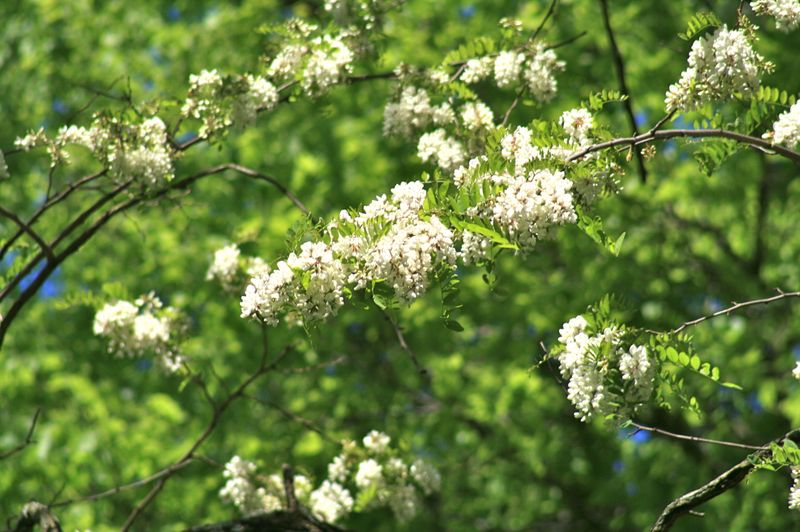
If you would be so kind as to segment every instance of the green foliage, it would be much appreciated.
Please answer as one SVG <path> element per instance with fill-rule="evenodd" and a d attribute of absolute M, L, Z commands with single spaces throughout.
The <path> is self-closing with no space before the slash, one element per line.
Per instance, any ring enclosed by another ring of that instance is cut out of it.
<path fill-rule="evenodd" d="M 687 22 L 686 30 L 678 35 L 682 39 L 688 41 L 693 39 L 698 35 L 708 29 L 714 29 L 723 25 L 722 21 L 713 13 L 701 11 L 693 15 Z"/>

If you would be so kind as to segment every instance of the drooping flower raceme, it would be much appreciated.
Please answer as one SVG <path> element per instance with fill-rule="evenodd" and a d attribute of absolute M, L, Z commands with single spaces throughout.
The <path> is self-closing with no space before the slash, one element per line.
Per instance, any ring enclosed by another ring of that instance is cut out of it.
<path fill-rule="evenodd" d="M 759 74 L 770 66 L 753 48 L 751 43 L 743 30 L 730 30 L 723 27 L 718 29 L 711 35 L 705 35 L 694 41 L 688 59 L 688 68 L 683 71 L 678 82 L 670 86 L 665 99 L 666 109 L 691 110 L 704 103 L 719 100 L 725 100 L 739 94 L 747 96 L 757 90 L 760 83 Z"/>
<path fill-rule="evenodd" d="M 559 119 L 559 123 L 572 140 L 579 145 L 585 145 L 588 140 L 588 134 L 593 126 L 593 118 L 590 112 L 582 107 L 564 112 Z"/>
<path fill-rule="evenodd" d="M 94 334 L 108 338 L 108 350 L 120 356 L 138 357 L 147 354 L 155 354 L 158 361 L 168 371 L 175 372 L 179 370 L 185 359 L 178 353 L 174 337 L 177 326 L 176 310 L 169 307 L 163 308 L 162 302 L 152 293 L 137 299 L 133 303 L 123 300 L 106 304 L 96 313 L 93 326 Z"/>
<path fill-rule="evenodd" d="M 546 50 L 542 44 L 537 44 L 533 54 L 529 59 L 523 74 L 527 87 L 534 99 L 540 102 L 549 102 L 555 96 L 557 89 L 556 73 L 564 70 L 565 62 L 558 60 L 554 50 Z"/>
<path fill-rule="evenodd" d="M 232 287 L 239 273 L 239 261 L 241 253 L 236 244 L 230 244 L 214 252 L 213 260 L 207 272 L 206 277 L 207 280 L 218 280 L 224 287 L 228 288 Z"/>
<path fill-rule="evenodd" d="M 793 484 L 790 489 L 788 504 L 789 509 L 794 510 L 800 510 L 800 466 L 793 466 L 790 468 Z"/>
<path fill-rule="evenodd" d="M 800 24 L 800 1 L 796 0 L 755 0 L 750 3 L 753 10 L 758 14 L 774 17 L 776 22 L 776 28 L 781 31 L 787 32 L 796 29 Z"/>
<path fill-rule="evenodd" d="M 773 125 L 773 131 L 764 135 L 765 138 L 770 139 L 773 143 L 784 145 L 792 149 L 800 143 L 800 101 L 794 103 L 790 109 L 780 115 L 778 119 Z"/>
<path fill-rule="evenodd" d="M 525 57 L 522 53 L 514 51 L 502 51 L 495 56 L 494 65 L 494 74 L 496 83 L 499 88 L 503 88 L 508 87 L 516 83 L 519 79 L 520 74 Z"/>
<path fill-rule="evenodd" d="M 586 319 L 579 315 L 571 319 L 561 327 L 559 341 L 563 347 L 558 356 L 562 377 L 568 380 L 567 390 L 568 398 L 576 408 L 575 417 L 585 422 L 596 416 L 605 416 L 619 411 L 621 404 L 638 403 L 648 399 L 653 390 L 653 380 L 655 376 L 655 361 L 647 351 L 646 347 L 633 344 L 626 349 L 622 346 L 622 332 L 617 328 L 612 326 L 593 334 Z M 621 398 L 609 385 L 610 372 L 616 364 L 619 369 L 624 383 L 628 383 Z"/>
<path fill-rule="evenodd" d="M 278 102 L 278 93 L 273 84 L 263 77 L 251 75 L 222 77 L 216 70 L 203 70 L 198 74 L 190 76 L 189 94 L 182 108 L 182 115 L 199 119 L 202 123 L 198 132 L 200 137 L 205 138 L 232 125 L 244 127 L 254 122 L 258 111 L 273 109 Z"/>
<path fill-rule="evenodd" d="M 424 162 L 432 161 L 443 170 L 448 171 L 452 171 L 462 163 L 465 159 L 465 154 L 463 146 L 458 140 L 448 136 L 444 129 L 438 129 L 430 133 L 425 133 L 420 137 L 417 148 L 420 159 Z"/>
<path fill-rule="evenodd" d="M 397 100 L 389 102 L 384 109 L 384 120 L 383 131 L 384 135 L 400 135 L 408 137 L 416 129 L 424 127 L 430 122 L 432 111 L 430 97 L 425 90 L 411 86 L 404 87 Z"/>
<path fill-rule="evenodd" d="M 429 496 L 441 488 L 441 475 L 427 460 L 403 458 L 396 450 L 389 447 L 390 438 L 386 434 L 372 430 L 363 440 L 363 448 L 354 442 L 344 442 L 342 452 L 332 460 L 327 469 L 328 475 L 315 490 L 310 480 L 302 476 L 295 476 L 294 483 L 298 502 L 309 509 L 317 518 L 329 523 L 335 523 L 357 509 L 361 511 L 388 506 L 399 521 L 404 522 L 413 518 L 418 512 L 422 494 Z M 226 466 L 224 476 L 227 480 L 219 495 L 224 501 L 233 504 L 246 514 L 276 511 L 287 507 L 283 477 L 274 474 L 265 479 L 256 475 L 256 465 L 235 455 Z"/>

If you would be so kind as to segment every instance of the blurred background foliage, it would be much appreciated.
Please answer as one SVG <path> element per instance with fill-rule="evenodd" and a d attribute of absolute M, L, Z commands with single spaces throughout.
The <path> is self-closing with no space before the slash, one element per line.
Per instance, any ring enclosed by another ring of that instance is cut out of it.
<path fill-rule="evenodd" d="M 502 257 L 495 286 L 486 286 L 479 271 L 463 270 L 461 334 L 445 329 L 440 318 L 441 301 L 435 292 L 399 313 L 409 343 L 433 379 L 422 381 L 383 315 L 351 306 L 314 332 L 282 326 L 270 331 L 272 346 L 300 342 L 287 367 L 323 364 L 318 371 L 271 373 L 229 411 L 201 453 L 223 464 L 233 453 L 256 461 L 268 472 L 287 462 L 318 479 L 339 448 L 268 403 L 311 421 L 334 440 L 361 437 L 372 428 L 385 431 L 440 467 L 444 487 L 407 530 L 640 530 L 650 525 L 670 500 L 706 482 L 744 457 L 744 451 L 677 441 L 576 420 L 552 367 L 530 370 L 564 322 L 610 291 L 626 301 L 631 324 L 664 330 L 735 301 L 767 296 L 776 287 L 794 291 L 800 285 L 797 168 L 754 151 L 740 152 L 710 178 L 701 173 L 686 142 L 666 142 L 648 165 L 650 180 L 641 184 L 631 163 L 621 193 L 596 205 L 610 234 L 628 233 L 619 258 L 606 253 L 575 227 L 566 228 L 527 257 Z M 203 279 L 214 249 L 237 240 L 246 252 L 272 260 L 286 253 L 286 233 L 302 216 L 276 189 L 226 173 L 200 181 L 188 194 L 144 206 L 116 219 L 54 274 L 12 327 L 0 356 L 0 450 L 21 440 L 37 407 L 43 410 L 32 447 L 0 463 L 0 518 L 17 515 L 25 502 L 79 497 L 148 476 L 178 458 L 208 423 L 209 410 L 199 391 L 141 361 L 109 357 L 104 342 L 91 334 L 93 309 L 72 302 L 80 292 L 156 293 L 169 304 L 187 309 L 192 323 L 185 352 L 233 385 L 257 365 L 261 340 L 258 326 L 240 319 L 237 300 Z M 0 147 L 7 149 L 30 128 L 88 123 L 94 110 L 161 99 L 167 116 L 185 94 L 188 76 L 205 68 L 231 73 L 257 70 L 268 39 L 257 28 L 289 17 L 322 15 L 320 2 L 175 0 L 8 0 L 0 3 Z M 300 99 L 260 118 L 256 127 L 218 144 L 197 146 L 175 164 L 178 177 L 220 162 L 238 162 L 279 178 L 319 217 L 362 203 L 425 170 L 412 146 L 381 135 L 382 110 L 393 82 L 380 80 L 335 89 L 317 100 Z M 703 405 L 703 415 L 646 409 L 639 420 L 668 430 L 759 445 L 800 425 L 800 383 L 789 377 L 800 352 L 800 315 L 792 305 L 779 302 L 693 328 L 698 351 L 745 391 L 728 390 L 700 379 L 688 383 Z M 738 0 L 615 0 L 609 4 L 641 130 L 663 116 L 663 93 L 684 67 L 689 44 L 677 37 L 692 13 L 705 8 L 734 25 Z M 550 1 L 413 0 L 389 18 L 378 65 L 360 65 L 355 73 L 387 71 L 400 61 L 429 66 L 477 34 L 495 35 L 500 17 L 515 17 L 535 29 Z M 536 117 L 555 118 L 596 90 L 618 88 L 598 0 L 562 0 L 542 37 L 552 43 L 586 33 L 557 51 L 568 67 L 559 78 L 559 96 L 549 107 L 519 106 L 511 121 L 521 125 Z M 762 472 L 702 508 L 706 517 L 686 517 L 675 530 L 787 530 L 797 525 L 786 507 L 789 475 Z M 234 509 L 220 502 L 221 470 L 197 462 L 176 474 L 137 525 L 142 530 L 166 530 L 234 517 Z M 18 213 L 31 213 L 47 185 L 48 161 L 43 153 L 8 158 L 12 178 L 0 184 L 1 205 Z M 66 529 L 110 530 L 120 526 L 145 489 L 56 510 Z M 765 21 L 758 49 L 778 66 L 766 83 L 798 94 L 800 33 L 783 35 Z M 355 516 L 345 524 L 357 530 L 401 530 L 387 510 Z M 50 237 L 93 196 L 86 194 L 37 226 Z M 599 119 L 624 136 L 630 132 L 622 106 L 608 106 Z M 502 113 L 514 96 L 486 86 L 480 95 Z M 70 167 L 54 175 L 60 184 L 76 177 Z M 0 236 L 14 228 L 2 219 Z"/>

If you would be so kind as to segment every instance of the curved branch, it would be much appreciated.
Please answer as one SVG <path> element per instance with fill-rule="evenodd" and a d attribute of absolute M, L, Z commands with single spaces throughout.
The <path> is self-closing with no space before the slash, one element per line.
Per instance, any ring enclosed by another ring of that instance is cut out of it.
<path fill-rule="evenodd" d="M 755 467 L 753 458 L 768 458 L 771 452 L 766 448 L 745 459 L 704 485 L 676 499 L 667 505 L 651 529 L 651 532 L 663 532 L 669 530 L 681 516 L 692 511 L 696 507 L 718 496 L 735 487 L 744 480 Z M 788 433 L 774 442 L 779 444 L 787 439 L 797 442 L 800 441 L 800 428 Z"/>
<path fill-rule="evenodd" d="M 41 250 L 50 260 L 54 260 L 54 255 L 52 249 L 30 226 L 24 222 L 14 213 L 0 206 L 0 214 L 13 221 L 19 228 L 19 232 L 27 233 L 39 246 Z"/>
<path fill-rule="evenodd" d="M 800 291 L 787 292 L 777 289 L 778 293 L 777 295 L 770 297 L 751 300 L 739 303 L 734 302 L 733 305 L 710 314 L 685 322 L 678 327 L 667 332 L 671 334 L 676 334 L 681 332 L 687 328 L 718 317 L 728 315 L 733 312 L 752 306 L 761 305 L 765 305 L 785 299 L 800 297 Z M 659 331 L 648 331 L 654 333 L 659 333 Z"/>
<path fill-rule="evenodd" d="M 800 165 L 800 153 L 782 146 L 775 145 L 763 139 L 740 133 L 721 129 L 670 129 L 656 131 L 652 130 L 642 134 L 631 137 L 615 139 L 589 146 L 573 154 L 567 158 L 567 162 L 574 162 L 591 153 L 618 146 L 637 146 L 655 141 L 681 137 L 686 138 L 725 138 L 760 149 L 768 153 L 774 153 L 783 156 L 799 165 Z"/>

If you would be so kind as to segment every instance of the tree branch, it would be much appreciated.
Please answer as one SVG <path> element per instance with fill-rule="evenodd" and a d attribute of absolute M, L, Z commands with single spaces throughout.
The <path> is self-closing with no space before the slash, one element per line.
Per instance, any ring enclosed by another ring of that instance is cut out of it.
<path fill-rule="evenodd" d="M 265 374 L 275 369 L 286 357 L 292 351 L 288 345 L 275 359 L 272 363 L 266 365 L 266 353 L 262 354 L 262 359 L 257 370 L 246 379 L 215 409 L 207 427 L 194 442 L 184 455 L 176 463 L 184 462 L 193 458 L 196 451 L 214 431 L 218 425 L 223 414 L 237 398 L 243 397 L 246 389 L 256 380 Z M 161 491 L 169 479 L 174 474 L 176 470 L 160 477 L 155 485 L 132 511 L 121 528 L 123 532 L 128 531 Z"/>
<path fill-rule="evenodd" d="M 740 303 L 733 302 L 733 305 L 710 314 L 685 322 L 678 327 L 670 331 L 647 331 L 658 334 L 663 332 L 667 332 L 671 334 L 676 334 L 681 332 L 687 328 L 718 317 L 728 315 L 733 312 L 740 310 L 747 307 L 758 305 L 766 305 L 780 300 L 792 298 L 800 297 L 800 291 L 791 292 L 787 292 L 777 289 L 778 294 L 774 296 L 765 298 L 751 300 Z"/>
<path fill-rule="evenodd" d="M 608 0 L 599 0 L 600 4 L 605 28 L 612 54 L 613 61 L 621 92 L 627 96 L 623 103 L 624 108 L 634 137 L 639 134 L 634 111 L 632 105 L 632 97 L 626 81 L 625 67 L 623 58 L 616 41 L 615 35 L 611 26 L 608 5 Z M 637 146 L 635 150 L 638 168 L 641 180 L 645 182 L 647 178 L 647 172 L 641 151 Z"/>
<path fill-rule="evenodd" d="M 692 511 L 698 506 L 716 497 L 737 486 L 755 467 L 753 461 L 749 458 L 743 460 L 723 473 L 704 485 L 674 500 L 667 505 L 651 529 L 651 532 L 663 532 L 669 530 L 681 516 Z M 796 429 L 773 441 L 779 444 L 788 439 L 796 442 L 800 441 L 800 430 Z M 766 445 L 751 458 L 763 458 L 771 455 Z"/>
<path fill-rule="evenodd" d="M 0 453 L 0 460 L 5 459 L 21 451 L 34 442 L 33 435 L 41 412 L 41 408 L 37 408 L 32 419 L 26 436 L 22 443 L 4 452 Z"/>
<path fill-rule="evenodd" d="M 667 130 L 651 130 L 645 133 L 631 137 L 615 139 L 589 146 L 573 154 L 567 158 L 567 162 L 574 162 L 591 153 L 617 146 L 626 145 L 637 146 L 655 141 L 681 137 L 690 138 L 725 138 L 757 148 L 766 152 L 781 155 L 800 165 L 800 153 L 778 145 L 774 145 L 760 138 L 736 132 L 720 129 L 671 129 Z"/>
<path fill-rule="evenodd" d="M 762 446 L 755 446 L 733 442 L 712 439 L 676 433 L 668 431 L 655 427 L 646 426 L 633 421 L 629 423 L 638 429 L 666 436 L 671 438 L 701 443 L 753 450 L 761 450 L 765 448 Z"/>

